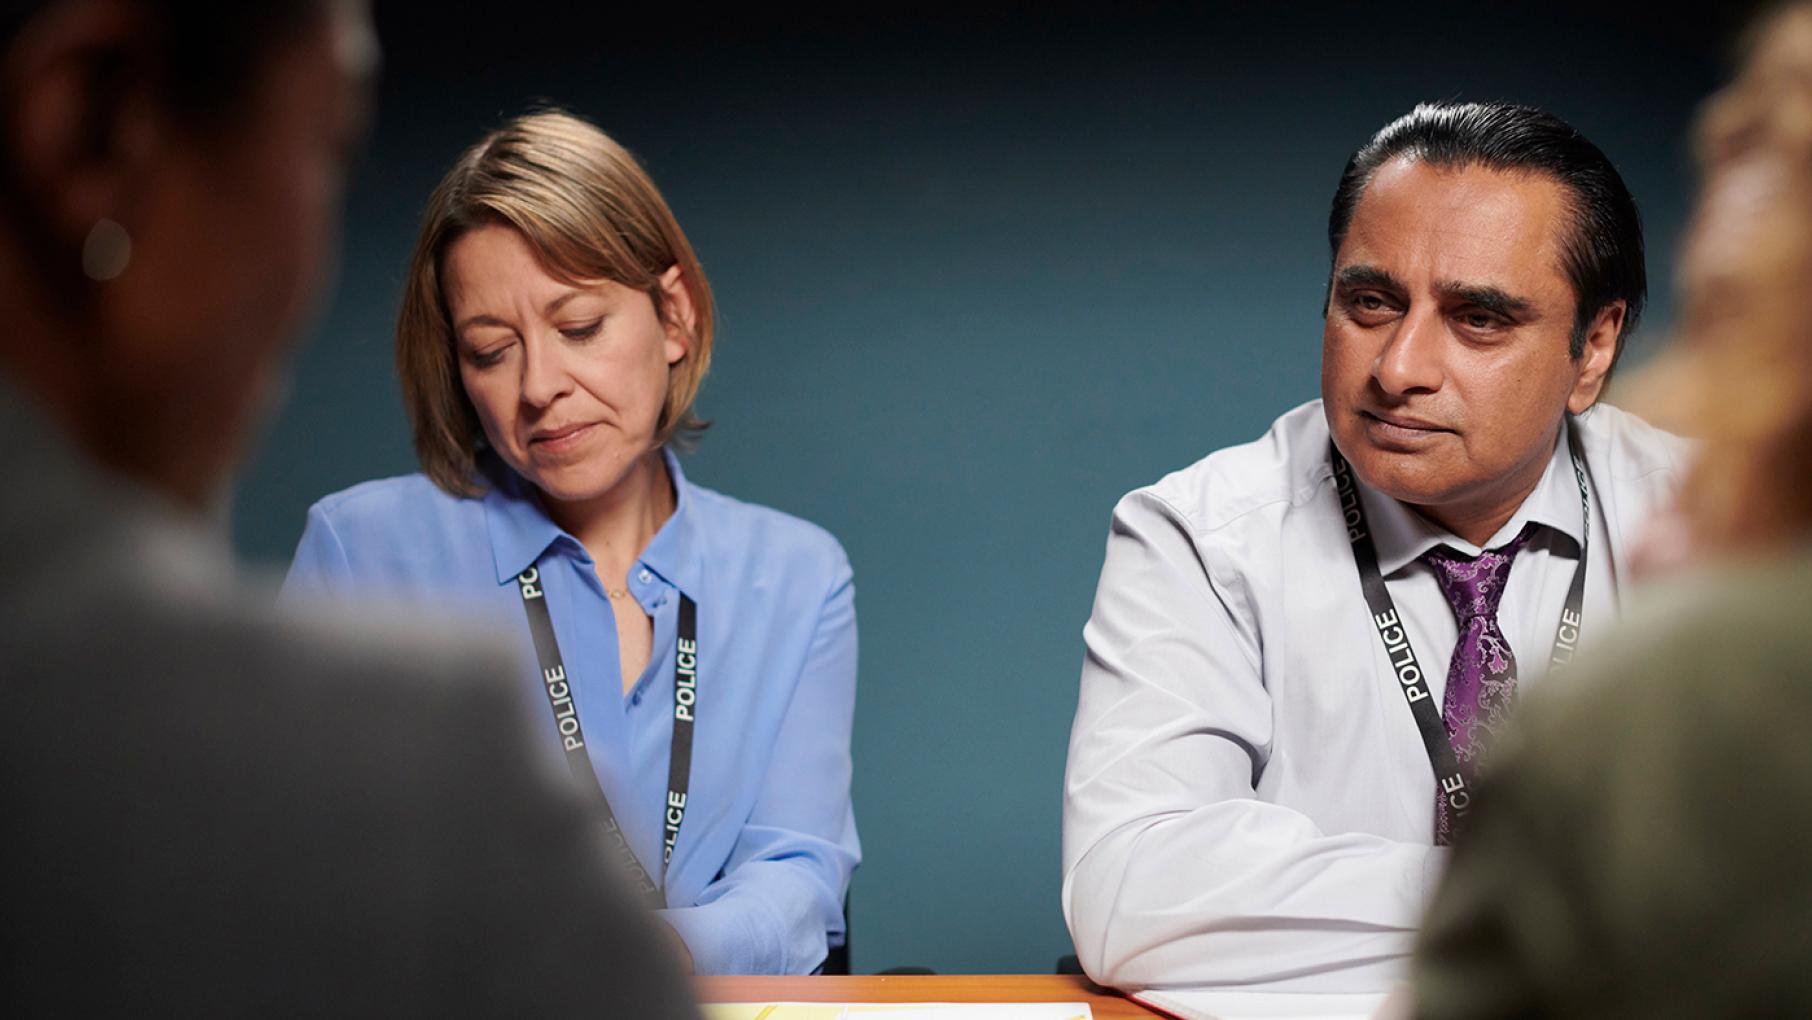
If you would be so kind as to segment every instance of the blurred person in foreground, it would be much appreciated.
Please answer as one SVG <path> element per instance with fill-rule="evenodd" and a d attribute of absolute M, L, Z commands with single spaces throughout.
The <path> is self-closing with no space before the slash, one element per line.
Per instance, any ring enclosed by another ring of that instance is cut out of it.
<path fill-rule="evenodd" d="M 1682 344 L 1648 384 L 1680 426 L 1705 438 L 1703 452 L 1682 493 L 1682 515 L 1699 563 L 1650 594 L 1646 609 L 1581 665 L 1578 682 L 1540 694 L 1527 705 L 1431 909 L 1414 965 L 1418 1014 L 1432 1019 L 1531 1016 L 1812 1016 L 1812 746 L 1805 729 L 1812 716 L 1812 6 L 1800 2 L 1766 20 L 1737 79 L 1702 114 L 1698 136 L 1705 181 L 1680 273 L 1684 297 Z"/>
<path fill-rule="evenodd" d="M 493 648 L 444 625 L 276 612 L 266 592 L 238 581 L 208 514 L 272 390 L 284 351 L 316 289 L 376 53 L 363 3 L 341 0 L 247 4 L 135 0 L 54 0 L 0 5 L 0 423 L 8 480 L 0 511 L 0 810 L 7 826 L 0 904 L 0 1015 L 229 1014 L 544 1014 L 575 1007 L 640 1017 L 693 1015 L 664 947 L 608 878 L 604 839 L 527 736 L 526 701 L 502 685 Z"/>

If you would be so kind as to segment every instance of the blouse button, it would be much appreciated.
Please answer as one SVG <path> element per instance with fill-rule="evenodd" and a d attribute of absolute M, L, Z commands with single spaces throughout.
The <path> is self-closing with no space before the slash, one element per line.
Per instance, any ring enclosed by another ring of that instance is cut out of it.
<path fill-rule="evenodd" d="M 632 694 L 631 699 L 632 705 L 637 705 L 641 704 L 643 697 L 642 692 L 638 691 Z"/>
<path fill-rule="evenodd" d="M 637 576 L 639 581 L 643 583 L 649 583 L 652 579 L 652 575 L 648 570 L 644 569 Z"/>

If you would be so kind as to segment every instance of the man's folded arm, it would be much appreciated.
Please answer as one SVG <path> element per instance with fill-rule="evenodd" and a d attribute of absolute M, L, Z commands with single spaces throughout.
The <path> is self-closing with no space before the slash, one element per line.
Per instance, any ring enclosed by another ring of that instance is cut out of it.
<path fill-rule="evenodd" d="M 1129 495 L 1116 509 L 1095 607 L 1084 634 L 1087 651 L 1065 781 L 1063 905 L 1079 958 L 1097 982 L 1124 987 L 1269 984 L 1303 989 L 1366 990 L 1381 986 L 1405 960 L 1439 855 L 1432 847 L 1358 833 L 1324 834 L 1305 813 L 1259 799 L 1255 788 L 1272 754 L 1272 705 L 1260 670 L 1261 639 L 1239 578 L 1216 577 L 1187 516 L 1148 490 Z"/>

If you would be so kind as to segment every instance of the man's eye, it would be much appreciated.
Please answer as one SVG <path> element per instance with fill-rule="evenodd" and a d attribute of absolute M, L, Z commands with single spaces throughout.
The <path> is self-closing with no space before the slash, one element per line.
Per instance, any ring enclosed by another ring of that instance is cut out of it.
<path fill-rule="evenodd" d="M 1493 328 L 1501 324 L 1497 317 L 1485 312 L 1468 312 L 1461 317 L 1463 323 L 1470 328 L 1477 330 L 1485 330 Z"/>

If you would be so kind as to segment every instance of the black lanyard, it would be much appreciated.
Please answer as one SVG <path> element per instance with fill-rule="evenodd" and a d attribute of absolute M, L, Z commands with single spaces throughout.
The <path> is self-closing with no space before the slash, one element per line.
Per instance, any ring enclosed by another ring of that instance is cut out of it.
<path fill-rule="evenodd" d="M 675 672 L 672 739 L 669 778 L 664 811 L 664 834 L 660 884 L 654 881 L 628 845 L 590 761 L 577 712 L 536 566 L 531 566 L 517 578 L 541 670 L 544 690 L 555 718 L 568 764 L 582 788 L 596 796 L 614 850 L 635 882 L 659 910 L 666 906 L 663 885 L 687 806 L 694 727 L 697 713 L 696 692 L 698 658 L 695 602 L 682 593 L 680 597 Z"/>
<path fill-rule="evenodd" d="M 1440 792 L 1445 795 L 1456 820 L 1465 815 L 1472 802 L 1468 779 L 1463 773 L 1439 708 L 1433 704 L 1429 688 L 1397 610 L 1383 580 L 1363 506 L 1350 466 L 1330 441 L 1330 457 L 1340 505 L 1369 611 L 1398 683 L 1422 737 Z M 1590 523 L 1590 493 L 1576 432 L 1567 427 L 1570 458 L 1582 500 L 1582 525 L 1578 560 L 1557 629 L 1549 670 L 1556 674 L 1571 662 L 1580 636 Z"/>

